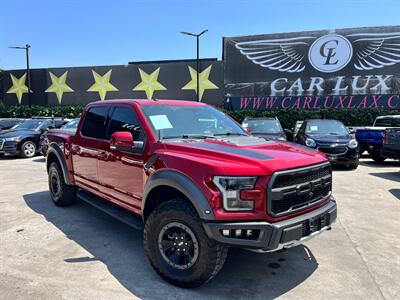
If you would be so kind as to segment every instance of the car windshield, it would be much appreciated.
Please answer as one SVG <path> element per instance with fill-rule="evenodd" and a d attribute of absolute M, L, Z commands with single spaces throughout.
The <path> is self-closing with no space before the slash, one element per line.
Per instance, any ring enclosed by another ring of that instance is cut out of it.
<path fill-rule="evenodd" d="M 283 130 L 278 120 L 274 119 L 263 119 L 265 120 L 259 119 L 261 120 L 245 120 L 242 125 L 244 128 L 248 128 L 251 132 L 256 133 L 270 133 L 272 134 L 281 133 Z"/>
<path fill-rule="evenodd" d="M 400 127 L 400 117 L 398 118 L 393 117 L 389 118 L 380 118 L 376 119 L 374 126 L 377 127 Z"/>
<path fill-rule="evenodd" d="M 44 122 L 44 120 L 34 120 L 30 119 L 32 120 L 26 120 L 18 124 L 13 127 L 12 128 L 12 129 L 25 130 L 35 130 L 39 128 L 39 126 L 43 124 Z"/>
<path fill-rule="evenodd" d="M 307 122 L 306 133 L 311 134 L 323 134 L 342 135 L 347 135 L 348 131 L 346 127 L 340 121 L 330 120 L 315 120 Z"/>
<path fill-rule="evenodd" d="M 81 119 L 75 119 L 71 121 L 62 126 L 63 129 L 76 129 L 79 123 L 79 120 Z"/>
<path fill-rule="evenodd" d="M 141 108 L 150 124 L 155 135 L 160 139 L 193 137 L 194 138 L 200 138 L 211 137 L 217 135 L 247 135 L 247 133 L 234 121 L 218 110 L 210 106 L 166 105 L 142 105 Z"/>

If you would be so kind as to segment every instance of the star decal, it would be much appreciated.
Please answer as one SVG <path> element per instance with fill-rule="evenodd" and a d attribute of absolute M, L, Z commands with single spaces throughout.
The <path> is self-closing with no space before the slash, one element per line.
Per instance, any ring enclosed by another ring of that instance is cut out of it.
<path fill-rule="evenodd" d="M 199 74 L 199 91 L 200 89 L 199 99 L 201 100 L 205 90 L 210 89 L 218 89 L 218 86 L 217 86 L 209 80 L 209 76 L 211 71 L 212 65 L 208 67 Z M 187 83 L 183 88 L 182 86 L 182 90 L 195 90 L 195 91 L 197 95 L 197 71 L 190 66 L 189 67 L 188 65 L 191 78 L 191 81 Z"/>
<path fill-rule="evenodd" d="M 51 93 L 50 92 L 56 93 L 56 94 L 59 104 L 61 104 L 62 99 L 64 91 L 65 92 L 74 92 L 74 90 L 67 85 L 66 82 L 68 71 L 64 72 L 60 77 L 55 76 L 52 72 L 49 72 L 51 79 L 52 83 L 50 87 L 44 91 L 47 93 Z"/>
<path fill-rule="evenodd" d="M 24 93 L 28 93 L 28 88 L 25 84 L 26 78 L 26 73 L 23 74 L 19 79 L 12 74 L 10 73 L 11 78 L 13 86 L 12 84 L 11 88 L 5 93 L 15 93 L 18 100 L 19 104 L 21 104 L 21 100 Z"/>
<path fill-rule="evenodd" d="M 96 92 L 98 92 L 101 100 L 104 100 L 108 91 L 118 91 L 118 90 L 115 86 L 110 83 L 110 79 L 112 70 L 111 68 L 109 71 L 102 76 L 97 73 L 93 70 L 92 71 L 92 72 L 95 82 L 87 91 Z"/>
<path fill-rule="evenodd" d="M 160 70 L 160 67 L 154 71 L 150 74 L 148 74 L 141 69 L 139 67 L 139 71 L 140 75 L 142 81 L 132 89 L 135 91 L 145 91 L 147 98 L 147 99 L 151 99 L 153 95 L 154 91 L 163 90 L 167 90 L 162 84 L 158 82 L 158 78 Z"/>

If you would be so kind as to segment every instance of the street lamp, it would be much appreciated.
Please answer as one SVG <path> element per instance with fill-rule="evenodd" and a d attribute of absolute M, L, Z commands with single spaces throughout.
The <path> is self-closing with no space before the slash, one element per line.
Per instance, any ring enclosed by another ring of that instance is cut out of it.
<path fill-rule="evenodd" d="M 199 89 L 199 52 L 199 37 L 205 33 L 208 32 L 208 29 L 206 29 L 204 30 L 198 34 L 191 33 L 187 32 L 181 32 L 181 34 L 187 35 L 191 36 L 196 37 L 197 49 L 197 57 L 196 61 L 197 67 L 196 65 L 197 77 L 197 102 L 200 102 Z"/>
<path fill-rule="evenodd" d="M 31 103 L 31 92 L 30 75 L 29 58 L 29 48 L 31 48 L 31 45 L 27 44 L 24 47 L 20 46 L 11 46 L 8 48 L 17 49 L 22 49 L 26 51 L 26 59 L 27 69 L 28 87 L 28 104 L 30 107 Z"/>

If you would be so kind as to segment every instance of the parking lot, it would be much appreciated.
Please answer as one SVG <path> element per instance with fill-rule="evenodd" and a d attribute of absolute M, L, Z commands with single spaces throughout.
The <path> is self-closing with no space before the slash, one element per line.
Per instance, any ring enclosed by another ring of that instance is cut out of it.
<path fill-rule="evenodd" d="M 338 202 L 338 220 L 330 231 L 295 248 L 270 254 L 260 254 L 231 248 L 224 268 L 212 282 L 194 290 L 179 289 L 161 280 L 151 268 L 144 254 L 141 233 L 91 207 L 84 203 L 65 208 L 53 206 L 48 193 L 44 159 L 38 156 L 32 159 L 22 159 L 15 157 L 6 157 L 0 160 L 0 299 L 160 299 L 245 299 L 267 299 L 279 297 L 286 299 L 400 299 L 400 164 L 393 161 L 378 164 L 364 157 L 356 171 L 334 170 L 334 194 Z"/>

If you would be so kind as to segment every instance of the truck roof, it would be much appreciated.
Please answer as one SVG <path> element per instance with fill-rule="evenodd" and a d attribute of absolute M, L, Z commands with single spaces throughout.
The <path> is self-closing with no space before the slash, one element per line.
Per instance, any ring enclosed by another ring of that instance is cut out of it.
<path fill-rule="evenodd" d="M 192 106 L 205 106 L 208 104 L 192 101 L 179 100 L 157 99 L 152 100 L 144 99 L 114 99 L 112 100 L 97 101 L 87 104 L 90 106 L 100 104 L 104 105 L 105 104 L 131 104 L 135 103 L 139 105 L 161 105 Z"/>

